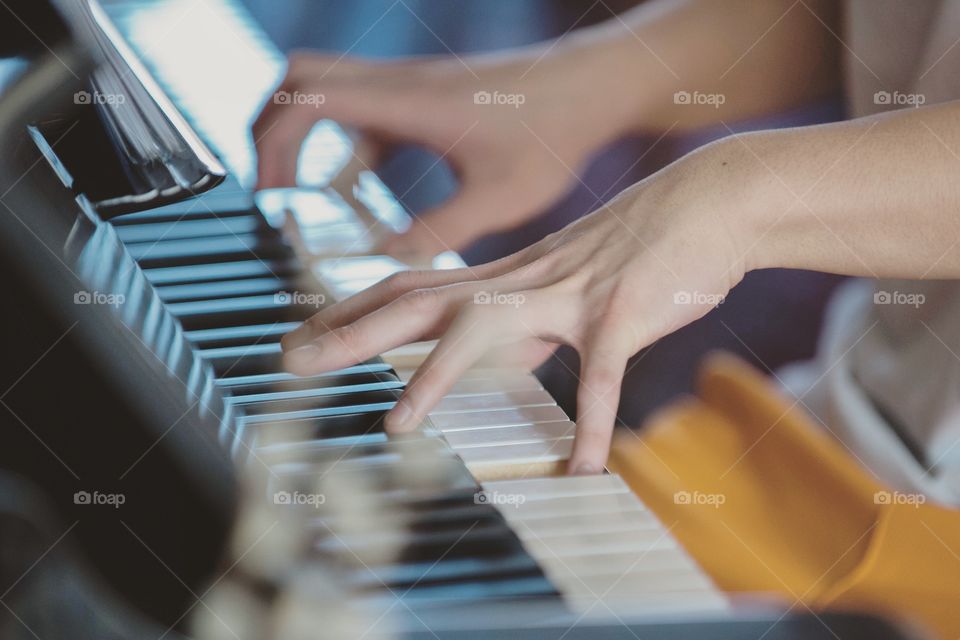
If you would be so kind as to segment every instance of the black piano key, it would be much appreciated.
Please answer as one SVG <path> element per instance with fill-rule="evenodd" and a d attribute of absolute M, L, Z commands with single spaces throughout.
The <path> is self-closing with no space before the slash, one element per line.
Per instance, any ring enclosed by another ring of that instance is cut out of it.
<path fill-rule="evenodd" d="M 426 513 L 460 508 L 465 505 L 475 504 L 477 495 L 481 490 L 479 486 L 475 484 L 471 486 L 453 489 L 428 496 L 410 496 L 397 500 L 394 504 L 399 508 L 415 512 Z"/>
<path fill-rule="evenodd" d="M 241 218 L 248 217 L 257 212 L 248 205 L 242 208 L 216 209 L 205 207 L 194 199 L 146 211 L 127 214 L 111 219 L 110 223 L 118 229 L 128 226 L 137 226 L 155 223 L 166 223 L 182 221 L 227 219 L 235 217 Z"/>
<path fill-rule="evenodd" d="M 379 566 L 375 568 L 369 567 L 355 570 L 350 576 L 350 584 L 360 589 L 386 586 L 391 589 L 404 591 L 417 585 L 432 585 L 488 578 L 502 578 L 507 576 L 528 575 L 537 576 L 540 568 L 532 557 L 524 553 L 512 553 L 500 557 L 464 558 L 416 563 L 396 563 Z"/>
<path fill-rule="evenodd" d="M 418 589 L 434 591 L 439 587 L 449 597 L 458 591 L 444 588 L 471 585 L 470 591 L 479 597 L 490 597 L 507 593 L 511 595 L 547 595 L 556 593 L 555 588 L 546 578 L 536 561 L 526 552 L 520 550 L 497 556 L 451 558 L 447 557 L 417 563 L 399 562 L 384 566 L 369 566 L 365 575 L 358 572 L 353 577 L 360 589 L 373 589 L 384 586 L 405 593 Z M 522 583 L 528 580 L 535 581 L 535 591 L 531 592 L 529 586 L 508 586 L 512 583 Z"/>
<path fill-rule="evenodd" d="M 244 215 L 217 217 L 206 219 L 181 219 L 117 226 L 116 231 L 121 240 L 126 244 L 166 241 L 232 235 L 248 234 L 264 230 L 267 222 L 257 213 Z"/>
<path fill-rule="evenodd" d="M 266 392 L 272 389 L 294 389 L 308 388 L 315 384 L 323 384 L 324 380 L 359 374 L 372 374 L 387 375 L 391 378 L 395 377 L 392 368 L 387 364 L 381 361 L 370 361 L 350 367 L 308 377 L 299 377 L 292 374 L 280 372 L 272 372 L 248 375 L 234 375 L 235 371 L 232 367 L 228 376 L 219 378 L 216 382 L 217 386 L 228 392 L 238 395 Z"/>
<path fill-rule="evenodd" d="M 403 601 L 420 601 L 441 602 L 447 600 L 456 602 L 473 600 L 481 598 L 509 598 L 559 595 L 554 586 L 542 573 L 536 575 L 517 577 L 512 576 L 497 580 L 453 582 L 436 585 L 429 584 L 421 585 L 403 592 L 394 592 L 383 598 L 388 603 L 394 599 L 399 599 Z"/>
<path fill-rule="evenodd" d="M 278 399 L 266 399 L 262 401 L 250 403 L 239 402 L 247 416 L 264 415 L 268 414 L 277 415 L 300 414 L 344 407 L 361 407 L 371 404 L 381 406 L 397 402 L 403 388 L 403 383 L 389 381 L 337 387 L 315 389 L 315 393 L 305 397 L 282 397 Z M 326 417 L 321 414 L 316 417 Z"/>
<path fill-rule="evenodd" d="M 335 394 L 368 392 L 369 391 L 402 390 L 405 384 L 391 374 L 356 374 L 356 375 L 316 380 L 307 388 L 297 389 L 286 388 L 281 385 L 258 393 L 246 394 L 231 394 L 228 399 L 233 405 L 245 407 L 255 405 L 259 408 L 268 408 L 270 403 L 284 403 L 275 405 L 271 408 L 281 409 L 287 407 L 297 406 L 308 409 L 312 404 Z"/>
<path fill-rule="evenodd" d="M 385 412 L 380 409 L 367 412 L 363 411 L 319 418 L 300 420 L 278 420 L 274 422 L 253 424 L 245 422 L 245 433 L 254 443 L 263 430 L 268 429 L 274 434 L 281 434 L 277 437 L 291 443 L 298 439 L 311 441 L 315 443 L 352 438 L 356 439 L 362 436 L 376 436 L 355 440 L 349 443 L 345 441 L 336 443 L 330 442 L 327 446 L 355 445 L 362 444 L 376 445 L 385 443 L 383 421 Z"/>
<path fill-rule="evenodd" d="M 382 399 L 382 402 L 369 403 L 359 394 L 347 397 L 356 403 L 352 404 L 288 411 L 281 413 L 266 413 L 262 414 L 254 412 L 241 418 L 242 422 L 247 425 L 270 423 L 274 424 L 284 421 L 297 421 L 358 414 L 373 412 L 386 412 L 393 408 L 400 394 L 388 392 L 370 392 L 378 394 L 378 399 Z M 256 405 L 244 408 L 248 411 L 255 409 Z"/>
<path fill-rule="evenodd" d="M 251 325 L 236 327 L 226 327 L 185 332 L 185 336 L 198 350 L 214 349 L 230 347 L 245 346 L 253 344 L 276 343 L 287 333 L 294 330 L 300 326 L 299 322 L 258 325 Z"/>
<path fill-rule="evenodd" d="M 281 345 L 275 341 L 236 347 L 225 347 L 198 351 L 199 355 L 211 365 L 217 378 L 236 377 L 243 377 L 260 374 L 266 374 L 283 371 Z"/>
<path fill-rule="evenodd" d="M 271 294 L 275 294 L 296 289 L 297 285 L 289 279 L 272 276 L 264 277 L 222 281 L 161 286 L 157 288 L 158 294 L 163 301 L 170 303 L 199 301 L 248 296 Z"/>
<path fill-rule="evenodd" d="M 168 309 L 179 319 L 184 330 L 188 331 L 236 326 L 243 326 L 304 321 L 318 311 L 316 306 L 290 304 L 287 298 L 275 294 L 177 303 L 167 304 Z"/>
<path fill-rule="evenodd" d="M 148 280 L 155 286 L 255 278 L 256 277 L 271 277 L 286 278 L 295 277 L 299 270 L 296 263 L 291 259 L 267 260 L 253 259 L 246 255 L 246 259 L 230 262 L 219 262 L 203 264 L 189 264 L 181 266 L 146 268 L 144 272 Z"/>
<path fill-rule="evenodd" d="M 336 473 L 370 473 L 376 469 L 400 469 L 397 465 L 430 457 L 438 474 L 454 474 L 470 481 L 466 485 L 452 484 L 450 489 L 466 486 L 476 488 L 476 484 L 469 472 L 446 442 L 440 438 L 425 435 L 419 431 L 399 437 L 394 437 L 384 443 L 374 443 L 342 449 L 313 442 L 302 442 L 279 444 L 259 449 L 257 454 L 265 464 L 295 465 L 284 472 L 291 477 L 302 476 L 306 482 L 314 479 L 317 473 L 336 463 Z M 256 424 L 262 424 L 270 422 L 261 420 Z M 448 467 L 449 463 L 458 463 Z"/>
<path fill-rule="evenodd" d="M 128 250 L 137 262 L 145 269 L 239 261 L 257 258 L 264 260 L 289 258 L 289 247 L 275 238 L 267 238 L 260 234 L 242 234 L 206 238 L 169 241 L 134 243 L 126 245 Z"/>
<path fill-rule="evenodd" d="M 408 536 L 403 547 L 399 552 L 396 561 L 402 563 L 414 563 L 435 561 L 442 557 L 452 559 L 479 557 L 496 557 L 519 552 L 522 546 L 509 527 L 503 522 L 477 521 L 442 530 L 423 533 L 406 532 Z M 387 543 L 376 535 L 362 537 L 358 536 L 327 536 L 314 542 L 314 548 L 318 551 L 334 551 L 347 547 L 360 555 L 366 547 L 377 548 Z M 389 537 L 395 536 L 397 532 L 388 532 Z"/>

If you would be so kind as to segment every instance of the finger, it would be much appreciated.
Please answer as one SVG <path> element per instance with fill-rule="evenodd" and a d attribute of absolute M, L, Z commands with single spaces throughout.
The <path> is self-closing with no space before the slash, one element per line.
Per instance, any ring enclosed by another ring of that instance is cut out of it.
<path fill-rule="evenodd" d="M 284 350 L 290 350 L 302 346 L 323 333 L 350 323 L 412 291 L 425 288 L 436 288 L 497 278 L 511 271 L 526 260 L 524 252 L 520 252 L 496 261 L 473 267 L 445 270 L 407 271 L 397 273 L 343 301 L 319 312 L 302 325 L 285 336 L 281 343 Z"/>
<path fill-rule="evenodd" d="M 620 398 L 620 391 L 626 363 L 632 352 L 632 342 L 617 328 L 602 325 L 596 329 L 591 341 L 582 350 L 580 383 L 577 395 L 577 426 L 573 453 L 568 464 L 568 470 L 571 474 L 584 475 L 600 473 L 606 462 Z"/>
<path fill-rule="evenodd" d="M 444 293 L 435 288 L 426 288 L 411 292 L 353 322 L 322 333 L 304 345 L 286 352 L 284 356 L 284 366 L 293 373 L 300 375 L 312 375 L 349 366 L 363 361 L 400 345 L 430 337 L 442 327 L 449 323 L 449 312 L 455 307 L 456 293 Z"/>
<path fill-rule="evenodd" d="M 521 304 L 471 304 L 459 313 L 437 345 L 411 378 L 398 404 L 386 417 L 385 428 L 390 432 L 403 432 L 416 428 L 465 371 L 476 363 L 492 349 L 505 349 L 527 344 L 540 332 L 551 334 L 564 333 L 562 327 L 569 324 L 570 314 L 554 313 L 549 304 L 552 294 L 541 291 L 521 291 L 513 294 L 515 300 L 522 300 Z"/>
<path fill-rule="evenodd" d="M 257 189 L 288 187 L 296 185 L 297 166 L 300 152 L 304 140 L 318 120 L 322 117 L 320 110 L 307 104 L 280 105 L 261 116 L 258 120 L 254 132 L 258 162 L 257 169 Z"/>
<path fill-rule="evenodd" d="M 476 280 L 475 276 L 466 269 L 456 270 L 418 271 L 400 272 L 339 303 L 317 313 L 296 329 L 285 335 L 280 342 L 284 351 L 289 351 L 308 344 L 324 334 L 355 322 L 393 303 L 403 296 L 415 291 L 435 288 Z"/>
<path fill-rule="evenodd" d="M 491 349 L 480 358 L 478 366 L 493 368 L 515 368 L 527 371 L 532 371 L 538 367 L 556 351 L 560 344 L 545 341 L 539 338 L 529 338 L 519 343 Z"/>
<path fill-rule="evenodd" d="M 433 350 L 410 380 L 396 406 L 387 414 L 384 424 L 388 433 L 401 433 L 413 430 L 423 421 L 429 412 L 451 388 L 459 377 L 477 361 L 487 348 L 492 338 L 490 331 L 492 327 L 491 312 L 470 306 L 459 314 Z"/>

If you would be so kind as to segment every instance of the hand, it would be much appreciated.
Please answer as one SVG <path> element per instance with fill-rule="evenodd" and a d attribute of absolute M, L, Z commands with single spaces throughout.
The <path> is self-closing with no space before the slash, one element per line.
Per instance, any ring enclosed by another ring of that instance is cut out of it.
<path fill-rule="evenodd" d="M 285 365 L 294 373 L 305 375 L 345 367 L 411 341 L 441 338 L 436 348 L 417 371 L 385 423 L 389 433 L 413 430 L 466 370 L 483 357 L 531 365 L 557 343 L 572 345 L 581 355 L 576 441 L 569 467 L 573 473 L 599 472 L 605 463 L 617 411 L 621 383 L 627 359 L 648 344 L 709 312 L 743 276 L 745 239 L 724 211 L 740 212 L 734 192 L 744 183 L 709 153 L 697 153 L 622 193 L 614 202 L 519 253 L 473 269 L 400 273 L 318 314 L 283 339 Z"/>
<path fill-rule="evenodd" d="M 411 142 L 428 148 L 452 164 L 461 182 L 459 192 L 444 204 L 419 216 L 409 232 L 389 238 L 382 249 L 398 258 L 429 257 L 448 249 L 460 250 L 483 235 L 513 227 L 541 212 L 572 186 L 576 172 L 596 148 L 619 135 L 618 125 L 599 80 L 616 84 L 586 52 L 567 52 L 565 45 L 543 51 L 533 50 L 507 55 L 371 63 L 307 53 L 291 56 L 287 73 L 277 91 L 324 96 L 322 101 L 268 101 L 253 127 L 259 159 L 258 188 L 294 186 L 300 145 L 315 123 L 325 117 L 359 130 L 378 151 L 395 142 Z M 630 107 L 626 100 L 618 100 L 616 108 L 623 113 Z"/>

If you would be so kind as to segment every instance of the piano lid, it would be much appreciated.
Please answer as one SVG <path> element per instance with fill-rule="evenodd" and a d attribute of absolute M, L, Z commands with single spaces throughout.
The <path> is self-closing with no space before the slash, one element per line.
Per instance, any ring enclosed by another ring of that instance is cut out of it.
<path fill-rule="evenodd" d="M 82 77 L 86 86 L 73 93 L 71 102 L 59 105 L 34 124 L 74 179 L 72 187 L 91 201 L 101 217 L 107 218 L 183 200 L 204 192 L 222 182 L 226 175 L 226 169 L 194 132 L 130 49 L 96 0 L 51 0 L 73 41 L 81 45 L 97 63 L 96 69 Z M 36 26 L 45 33 L 50 32 L 49 16 L 33 12 L 48 21 L 42 25 L 24 24 L 25 29 Z"/>

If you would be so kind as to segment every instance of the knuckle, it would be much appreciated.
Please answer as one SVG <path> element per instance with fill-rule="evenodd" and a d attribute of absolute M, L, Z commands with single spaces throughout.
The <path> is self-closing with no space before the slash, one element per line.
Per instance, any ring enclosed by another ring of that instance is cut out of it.
<path fill-rule="evenodd" d="M 556 262 L 547 256 L 541 256 L 533 259 L 516 268 L 513 275 L 523 282 L 534 281 L 538 281 L 552 274 L 556 274 Z"/>
<path fill-rule="evenodd" d="M 360 332 L 355 324 L 347 324 L 336 329 L 332 333 L 338 343 L 351 352 L 356 351 L 362 346 L 362 337 Z"/>
<path fill-rule="evenodd" d="M 325 321 L 323 313 L 317 313 L 305 320 L 304 324 L 312 335 L 318 335 L 324 333 L 329 332 L 330 328 Z"/>
<path fill-rule="evenodd" d="M 416 283 L 420 281 L 421 276 L 415 271 L 400 271 L 389 276 L 382 282 L 386 293 L 394 297 L 398 297 L 416 288 Z"/>
<path fill-rule="evenodd" d="M 415 289 L 403 295 L 404 303 L 410 307 L 415 313 L 428 314 L 435 312 L 440 309 L 442 302 L 442 296 L 439 290 L 435 288 L 424 288 L 420 289 Z"/>
<path fill-rule="evenodd" d="M 592 392 L 599 395 L 607 393 L 613 390 L 616 386 L 620 384 L 622 372 L 618 371 L 612 367 L 605 365 L 597 365 L 588 370 L 587 375 Z"/>

